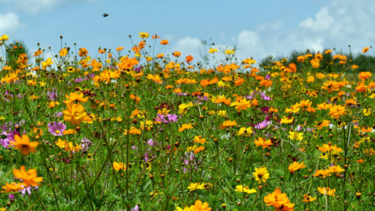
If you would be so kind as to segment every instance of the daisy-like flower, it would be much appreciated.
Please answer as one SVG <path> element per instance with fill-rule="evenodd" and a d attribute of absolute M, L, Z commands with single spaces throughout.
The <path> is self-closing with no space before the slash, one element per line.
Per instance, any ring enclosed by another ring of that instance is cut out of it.
<path fill-rule="evenodd" d="M 23 180 L 23 185 L 24 183 L 25 187 L 34 186 L 40 186 L 40 182 L 44 181 L 42 177 L 37 177 L 37 170 L 35 169 L 30 169 L 26 171 L 25 166 L 21 166 L 20 169 L 14 169 L 13 172 L 14 176 L 18 179 Z"/>
<path fill-rule="evenodd" d="M 49 130 L 50 133 L 55 136 L 63 136 L 63 132 L 65 131 L 66 127 L 66 125 L 64 123 L 60 122 L 53 122 L 48 124 Z"/>
<path fill-rule="evenodd" d="M 254 189 L 249 189 L 249 187 L 247 186 L 237 185 L 235 191 L 238 192 L 243 192 L 249 194 L 258 192 Z"/>
<path fill-rule="evenodd" d="M 266 167 L 261 167 L 259 168 L 255 168 L 255 172 L 253 172 L 253 176 L 256 178 L 254 179 L 260 183 L 258 184 L 264 183 L 269 179 L 270 175 Z"/>
<path fill-rule="evenodd" d="M 30 142 L 30 140 L 28 136 L 26 135 L 22 135 L 22 137 L 19 135 L 15 135 L 14 137 L 14 141 L 9 142 L 13 145 L 13 148 L 19 150 L 22 155 L 29 155 L 31 151 L 32 152 L 34 153 L 36 152 L 36 148 L 39 144 L 39 142 Z"/>

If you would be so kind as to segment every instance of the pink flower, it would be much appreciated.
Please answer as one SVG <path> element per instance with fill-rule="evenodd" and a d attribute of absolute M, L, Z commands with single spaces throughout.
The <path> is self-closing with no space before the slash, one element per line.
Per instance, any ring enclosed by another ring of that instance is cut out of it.
<path fill-rule="evenodd" d="M 49 132 L 55 136 L 63 136 L 63 132 L 65 131 L 66 127 L 66 125 L 64 123 L 60 122 L 52 122 L 54 123 L 50 123 L 48 124 L 49 130 Z"/>

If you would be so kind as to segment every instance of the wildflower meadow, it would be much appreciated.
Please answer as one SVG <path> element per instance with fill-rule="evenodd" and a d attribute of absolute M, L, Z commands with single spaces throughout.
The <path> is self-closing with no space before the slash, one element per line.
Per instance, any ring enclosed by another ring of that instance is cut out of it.
<path fill-rule="evenodd" d="M 181 211 L 302 210 L 374 210 L 375 201 L 375 120 L 375 83 L 371 71 L 357 72 L 359 64 L 354 64 L 352 58 L 334 49 L 328 49 L 323 52 L 307 52 L 298 56 L 295 63 L 286 58 L 269 61 L 257 61 L 250 57 L 244 60 L 236 58 L 236 49 L 220 49 L 208 44 L 203 63 L 191 56 L 182 57 L 178 49 L 169 55 L 162 53 L 169 40 L 142 32 L 130 38 L 132 46 L 113 49 L 99 48 L 98 52 L 89 52 L 84 46 L 62 45 L 55 57 L 48 49 L 39 48 L 36 52 L 25 53 L 21 43 L 11 43 L 7 35 L 1 35 L 0 86 L 0 183 L 2 187 L 0 197 L 0 210 L 22 211 L 31 210 L 103 210 L 156 211 L 164 210 Z M 373 48 L 365 47 L 360 54 L 370 54 Z M 322 62 L 325 55 L 330 55 L 332 59 L 327 62 Z"/>

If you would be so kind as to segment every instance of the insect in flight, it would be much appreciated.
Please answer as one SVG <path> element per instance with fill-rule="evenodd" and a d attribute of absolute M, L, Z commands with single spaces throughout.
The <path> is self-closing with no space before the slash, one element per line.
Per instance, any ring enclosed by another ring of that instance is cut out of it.
<path fill-rule="evenodd" d="M 106 17 L 110 14 L 103 13 L 104 14 L 101 16 Z"/>

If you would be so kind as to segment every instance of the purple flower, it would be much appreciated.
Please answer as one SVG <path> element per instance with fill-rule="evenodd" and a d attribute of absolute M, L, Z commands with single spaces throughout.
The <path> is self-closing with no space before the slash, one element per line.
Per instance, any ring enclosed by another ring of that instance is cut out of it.
<path fill-rule="evenodd" d="M 139 206 L 137 204 L 133 209 L 132 207 L 132 211 L 139 211 Z"/>
<path fill-rule="evenodd" d="M 177 121 L 178 120 L 178 116 L 175 114 L 168 114 L 167 116 L 169 124 L 170 123 L 172 123 Z"/>
<path fill-rule="evenodd" d="M 63 115 L 63 112 L 57 112 L 52 115 L 55 117 L 59 117 Z"/>
<path fill-rule="evenodd" d="M 64 123 L 60 122 L 52 122 L 54 123 L 50 123 L 48 124 L 49 130 L 49 132 L 55 136 L 63 136 L 63 132 L 65 131 L 66 127 L 66 125 Z"/>
<path fill-rule="evenodd" d="M 152 147 L 156 146 L 157 144 L 156 140 L 151 139 L 147 141 L 147 144 Z"/>
<path fill-rule="evenodd" d="M 267 96 L 263 93 L 261 93 L 261 97 L 263 100 L 270 101 L 271 99 L 271 98 Z"/>
<path fill-rule="evenodd" d="M 31 190 L 32 186 L 28 186 L 30 187 L 24 188 L 25 189 L 18 191 L 22 193 L 22 195 L 23 197 L 26 193 L 27 191 L 30 196 L 31 194 Z M 39 188 L 37 187 L 39 186 L 35 186 L 35 189 Z"/>
<path fill-rule="evenodd" d="M 198 99 L 202 101 L 208 101 L 208 97 L 206 96 L 198 96 Z"/>
<path fill-rule="evenodd" d="M 271 79 L 271 76 L 267 74 L 265 78 L 267 80 Z"/>
<path fill-rule="evenodd" d="M 81 146 L 83 151 L 87 151 L 92 144 L 92 142 L 85 137 L 86 138 L 81 139 Z"/>
<path fill-rule="evenodd" d="M 142 67 L 140 65 L 139 67 L 135 67 L 134 69 L 138 74 L 142 69 Z"/>
<path fill-rule="evenodd" d="M 149 157 L 147 153 L 146 152 L 144 156 L 145 157 L 145 161 L 146 163 L 149 159 Z"/>
<path fill-rule="evenodd" d="M 158 113 L 157 116 L 157 118 L 155 118 L 155 121 L 163 123 L 167 123 L 169 122 L 165 120 L 165 116 L 161 114 Z"/>
<path fill-rule="evenodd" d="M 255 128 L 258 129 L 263 129 L 267 127 L 267 126 L 271 124 L 271 121 L 269 121 L 265 120 L 255 125 Z"/>
<path fill-rule="evenodd" d="M 8 139 L 6 138 L 4 139 L 0 139 L 0 142 L 2 146 L 8 149 L 9 149 L 9 145 L 10 143 Z"/>
<path fill-rule="evenodd" d="M 75 79 L 76 84 L 77 83 L 80 83 L 84 81 L 86 79 L 79 77 Z"/>
<path fill-rule="evenodd" d="M 8 129 L 7 124 L 3 124 L 2 126 L 1 124 L 1 130 L 2 130 L 0 134 L 1 135 L 7 135 L 7 133 Z"/>
<path fill-rule="evenodd" d="M 178 96 L 186 96 L 188 94 L 186 93 L 177 93 Z"/>
<path fill-rule="evenodd" d="M 10 201 L 13 202 L 14 202 L 15 198 L 14 194 L 9 194 L 9 196 L 8 196 Z"/>
<path fill-rule="evenodd" d="M 265 114 L 267 114 L 269 111 L 269 107 L 267 106 L 263 106 L 260 110 Z"/>
<path fill-rule="evenodd" d="M 50 91 L 48 91 L 47 95 L 50 99 L 51 100 L 55 101 L 56 100 L 58 96 L 56 92 L 55 93 L 55 89 L 54 88 L 52 92 Z"/>

